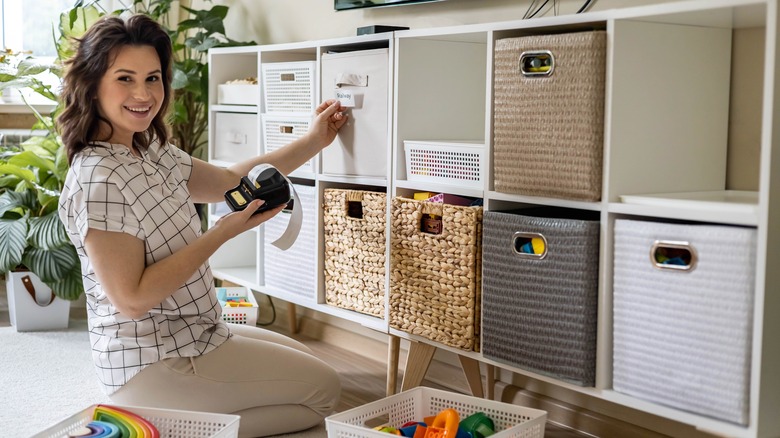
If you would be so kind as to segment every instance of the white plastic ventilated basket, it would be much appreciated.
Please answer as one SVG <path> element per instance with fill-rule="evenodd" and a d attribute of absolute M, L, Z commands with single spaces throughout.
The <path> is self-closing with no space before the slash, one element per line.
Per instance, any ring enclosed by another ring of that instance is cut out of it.
<path fill-rule="evenodd" d="M 262 114 L 262 124 L 264 148 L 264 153 L 268 153 L 283 147 L 306 134 L 310 126 L 311 120 L 311 116 L 286 116 Z M 289 174 L 291 176 L 301 176 L 303 177 L 312 176 L 315 171 L 315 159 L 314 157 Z"/>
<path fill-rule="evenodd" d="M 266 113 L 303 113 L 309 115 L 313 113 L 315 106 L 316 63 L 312 61 L 269 63 L 262 65 L 262 86 Z"/>
<path fill-rule="evenodd" d="M 157 428 L 161 438 L 177 438 L 181 437 L 194 438 L 233 438 L 238 436 L 240 416 L 235 415 L 165 409 L 130 407 L 113 404 L 109 405 L 127 410 L 144 418 Z M 34 435 L 30 438 L 60 438 L 87 425 L 92 419 L 96 404 L 81 411 Z"/>
<path fill-rule="evenodd" d="M 239 324 L 252 326 L 257 324 L 259 310 L 259 306 L 253 293 L 248 289 L 244 287 L 221 287 L 216 289 L 219 296 L 220 290 L 225 290 L 227 297 L 240 298 L 245 298 L 247 302 L 251 303 L 252 307 L 242 307 L 222 306 L 222 320 L 227 323 Z"/>
<path fill-rule="evenodd" d="M 364 437 L 387 438 L 387 433 L 374 430 L 365 424 L 381 423 L 397 428 L 410 421 L 423 421 L 423 417 L 434 416 L 444 409 L 454 408 L 462 419 L 477 412 L 482 412 L 494 421 L 496 433 L 490 438 L 543 438 L 547 416 L 546 411 L 424 387 L 417 387 L 353 409 L 326 417 L 326 427 L 329 438 L 355 438 Z"/>
<path fill-rule="evenodd" d="M 414 141 L 406 140 L 404 145 L 407 180 L 429 182 L 455 184 L 466 187 L 483 188 L 483 169 L 485 145 L 481 144 L 464 142 Z"/>
<path fill-rule="evenodd" d="M 293 245 L 286 250 L 281 250 L 271 244 L 285 232 L 292 216 L 286 212 L 282 212 L 264 223 L 265 231 L 263 260 L 265 276 L 265 286 L 267 290 L 295 295 L 315 302 L 317 293 L 316 286 L 316 262 L 317 244 L 315 223 L 317 213 L 316 190 L 314 186 L 295 184 L 295 189 L 302 204 L 293 208 L 303 208 L 303 220 L 300 231 Z"/>

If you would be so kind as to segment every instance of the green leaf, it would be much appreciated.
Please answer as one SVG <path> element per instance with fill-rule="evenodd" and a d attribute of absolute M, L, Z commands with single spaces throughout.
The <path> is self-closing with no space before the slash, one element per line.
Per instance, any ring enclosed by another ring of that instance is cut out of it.
<path fill-rule="evenodd" d="M 29 219 L 29 227 L 27 235 L 28 242 L 35 248 L 46 250 L 52 250 L 56 248 L 70 243 L 69 239 L 66 233 L 63 225 L 59 218 L 57 210 L 41 217 L 33 217 Z"/>
<path fill-rule="evenodd" d="M 38 276 L 45 282 L 55 282 L 67 276 L 69 271 L 73 270 L 75 266 L 80 269 L 78 256 L 73 246 L 69 244 L 52 249 L 42 249 L 29 247 L 25 252 L 22 258 L 22 263 Z"/>
<path fill-rule="evenodd" d="M 37 201 L 35 195 L 32 191 L 16 192 L 17 191 L 5 190 L 0 196 L 0 216 L 5 218 L 7 213 L 15 210 L 17 213 L 13 214 L 14 218 L 18 218 L 32 210 L 38 209 Z"/>
<path fill-rule="evenodd" d="M 84 291 L 82 275 L 79 269 L 73 269 L 68 271 L 66 276 L 57 281 L 45 282 L 59 298 L 71 301 L 77 300 Z"/>
<path fill-rule="evenodd" d="M 20 167 L 33 167 L 47 171 L 55 172 L 53 157 L 47 159 L 40 156 L 29 150 L 25 150 L 8 160 L 8 164 Z"/>
<path fill-rule="evenodd" d="M 22 257 L 27 244 L 26 238 L 27 230 L 27 222 L 24 217 L 19 219 L 0 219 L 0 272 L 7 272 L 17 267 L 22 261 Z"/>
<path fill-rule="evenodd" d="M 35 179 L 35 175 L 32 170 L 21 167 L 11 164 L 0 164 L 0 175 L 13 175 L 27 181 L 32 181 Z"/>

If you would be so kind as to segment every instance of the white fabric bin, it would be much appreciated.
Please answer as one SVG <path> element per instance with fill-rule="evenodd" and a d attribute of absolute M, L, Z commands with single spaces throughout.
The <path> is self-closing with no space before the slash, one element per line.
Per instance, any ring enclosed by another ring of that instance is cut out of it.
<path fill-rule="evenodd" d="M 389 130 L 389 57 L 388 48 L 340 53 L 326 53 L 322 55 L 321 70 L 321 93 L 324 100 L 337 98 L 337 91 L 343 103 L 351 99 L 355 104 L 348 109 L 349 118 L 346 123 L 340 130 L 334 142 L 322 151 L 322 174 L 379 177 L 387 177 L 387 163 Z"/>
<path fill-rule="evenodd" d="M 257 114 L 227 113 L 220 112 L 215 114 L 215 132 L 214 136 L 213 159 L 221 161 L 232 162 L 237 162 L 259 155 L 258 128 Z"/>
<path fill-rule="evenodd" d="M 743 425 L 747 424 L 749 409 L 750 366 L 755 274 L 756 229 L 729 226 L 674 224 L 620 219 L 615 221 L 613 305 L 613 387 L 615 391 L 696 413 Z M 690 262 L 679 265 L 657 265 L 657 252 L 669 249 L 690 254 Z"/>

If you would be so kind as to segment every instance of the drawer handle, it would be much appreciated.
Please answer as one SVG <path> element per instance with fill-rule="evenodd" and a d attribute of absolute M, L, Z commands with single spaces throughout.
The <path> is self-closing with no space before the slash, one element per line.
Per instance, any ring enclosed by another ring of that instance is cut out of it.
<path fill-rule="evenodd" d="M 696 250 L 689 242 L 681 241 L 674 241 L 656 240 L 653 244 L 650 251 L 650 259 L 653 266 L 659 269 L 664 269 L 685 272 L 690 272 L 695 268 L 698 258 Z"/>
<path fill-rule="evenodd" d="M 521 232 L 515 232 L 512 241 L 512 249 L 517 256 L 525 258 L 540 260 L 545 258 L 547 254 L 548 243 L 545 236 L 539 233 Z"/>
<path fill-rule="evenodd" d="M 229 142 L 235 144 L 246 144 L 247 142 L 247 135 L 242 133 L 236 132 L 234 132 L 229 134 L 228 139 Z"/>
<path fill-rule="evenodd" d="M 279 128 L 281 134 L 292 134 L 294 129 L 293 126 L 286 125 L 281 125 Z"/>
<path fill-rule="evenodd" d="M 280 81 L 283 82 L 292 82 L 296 80 L 295 75 L 295 73 L 281 73 L 280 76 Z"/>
<path fill-rule="evenodd" d="M 520 70 L 523 76 L 527 76 L 531 77 L 538 76 L 549 76 L 554 72 L 555 62 L 552 52 L 544 50 L 546 51 L 532 51 L 522 52 L 520 56 Z"/>

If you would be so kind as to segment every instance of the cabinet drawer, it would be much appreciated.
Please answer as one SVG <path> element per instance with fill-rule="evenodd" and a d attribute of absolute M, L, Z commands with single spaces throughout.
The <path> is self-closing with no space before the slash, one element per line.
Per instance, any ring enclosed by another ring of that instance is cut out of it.
<path fill-rule="evenodd" d="M 380 177 L 387 177 L 388 119 L 389 86 L 388 71 L 388 48 L 343 53 L 323 54 L 321 86 L 323 100 L 337 98 L 337 92 L 351 97 L 353 106 L 348 108 L 349 119 L 341 129 L 333 144 L 322 151 L 322 174 Z"/>
<path fill-rule="evenodd" d="M 494 185 L 497 192 L 591 201 L 599 200 L 601 196 L 606 63 L 606 31 L 596 31 L 553 35 L 541 35 L 497 40 L 495 49 L 494 100 Z"/>
<path fill-rule="evenodd" d="M 520 210 L 516 213 L 500 212 L 485 212 L 483 233 L 483 355 L 487 357 L 583 386 L 593 386 L 595 382 L 599 255 L 599 223 L 597 214 L 574 215 L 570 212 L 552 209 L 534 209 L 535 211 Z"/>
<path fill-rule="evenodd" d="M 303 220 L 299 234 L 293 245 L 286 250 L 282 250 L 270 244 L 285 232 L 290 221 L 291 213 L 283 212 L 265 222 L 264 247 L 264 261 L 265 285 L 267 289 L 300 296 L 308 299 L 312 302 L 316 302 L 316 257 L 317 243 L 315 228 L 317 210 L 316 205 L 316 187 L 295 184 L 295 188 L 301 202 L 301 206 L 297 205 L 293 208 L 302 208 Z"/>
<path fill-rule="evenodd" d="M 241 161 L 259 154 L 258 145 L 258 122 L 256 114 L 229 113 L 215 113 L 215 132 L 213 154 L 213 158 L 220 161 L 235 162 Z"/>
<path fill-rule="evenodd" d="M 306 134 L 309 129 L 311 121 L 311 116 L 296 116 L 284 115 L 262 114 L 262 125 L 264 141 L 264 153 L 268 153 L 283 147 Z M 312 177 L 315 171 L 316 156 L 315 156 L 290 173 L 290 176 Z"/>
<path fill-rule="evenodd" d="M 266 113 L 296 113 L 311 116 L 315 107 L 316 65 L 314 61 L 302 61 L 298 62 L 285 62 L 262 64 L 262 87 Z"/>
<path fill-rule="evenodd" d="M 678 408 L 745 425 L 748 419 L 751 339 L 755 273 L 756 230 L 752 228 L 706 225 L 673 224 L 628 220 L 615 220 L 613 350 L 613 388 L 617 391 Z"/>

